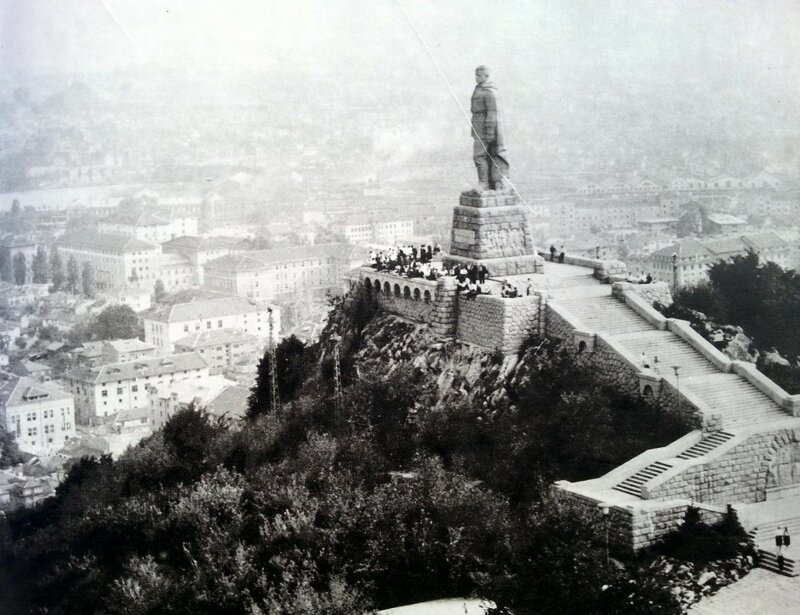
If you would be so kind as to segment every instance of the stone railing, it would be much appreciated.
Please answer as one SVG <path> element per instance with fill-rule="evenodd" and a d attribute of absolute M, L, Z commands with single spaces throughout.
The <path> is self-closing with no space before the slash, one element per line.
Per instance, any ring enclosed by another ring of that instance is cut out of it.
<path fill-rule="evenodd" d="M 790 415 L 795 417 L 800 416 L 800 395 L 791 395 L 772 380 L 757 369 L 753 364 L 742 361 L 731 361 L 732 371 L 746 380 L 753 386 L 773 401 L 783 409 Z"/>
<path fill-rule="evenodd" d="M 618 282 L 613 282 L 612 289 L 612 294 L 617 297 L 623 298 L 627 295 L 632 294 L 642 298 L 645 302 L 651 306 L 657 302 L 663 305 L 667 306 L 673 303 L 671 292 L 668 284 L 664 282 L 655 282 L 647 284 L 637 284 L 629 282 Z"/>
<path fill-rule="evenodd" d="M 617 292 L 617 283 L 615 283 L 612 293 L 623 300 L 628 307 L 638 314 L 658 330 L 665 330 L 667 327 L 667 319 L 651 305 L 645 297 L 641 296 L 637 293 L 625 290 L 618 294 Z"/>
<path fill-rule="evenodd" d="M 723 373 L 731 373 L 731 360 L 693 329 L 688 321 L 673 318 L 667 319 L 667 329 L 672 332 L 697 351 L 707 360 Z"/>
<path fill-rule="evenodd" d="M 453 333 L 455 326 L 454 306 L 456 297 L 455 282 L 453 278 L 441 278 L 435 281 L 418 278 L 412 278 L 384 272 L 378 272 L 370 268 L 362 268 L 359 272 L 359 280 L 369 292 L 373 300 L 385 311 L 399 315 L 415 321 L 428 324 L 438 332 L 444 335 L 449 335 Z"/>

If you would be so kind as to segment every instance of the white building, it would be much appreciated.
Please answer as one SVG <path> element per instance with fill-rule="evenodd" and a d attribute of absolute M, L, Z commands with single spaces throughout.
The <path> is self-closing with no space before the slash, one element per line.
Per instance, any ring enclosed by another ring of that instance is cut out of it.
<path fill-rule="evenodd" d="M 273 340 L 278 342 L 280 329 L 280 309 L 263 303 L 257 303 L 241 297 L 223 297 L 215 299 L 201 300 L 160 307 L 144 315 L 145 341 L 159 347 L 172 351 L 176 341 L 195 333 L 226 329 L 235 329 L 268 341 L 272 325 Z"/>
<path fill-rule="evenodd" d="M 143 288 L 152 289 L 159 274 L 155 261 L 160 253 L 160 246 L 132 237 L 119 234 L 111 234 L 82 232 L 63 236 L 59 241 L 59 250 L 65 266 L 72 255 L 76 260 L 80 269 L 88 262 L 94 270 L 98 290 L 104 291 L 121 289 L 127 286 L 138 286 Z"/>
<path fill-rule="evenodd" d="M 209 377 L 208 364 L 197 353 L 183 353 L 156 358 L 109 364 L 98 367 L 81 367 L 68 371 L 64 377 L 65 384 L 74 397 L 78 418 L 81 422 L 88 423 L 114 415 L 118 412 L 148 407 L 146 385 L 163 385 L 182 380 L 190 379 L 198 383 Z"/>
<path fill-rule="evenodd" d="M 365 256 L 358 253 L 362 250 L 348 244 L 326 244 L 328 245 L 298 246 L 232 254 L 207 262 L 204 267 L 204 285 L 207 289 L 222 293 L 233 294 L 259 301 L 273 301 L 281 297 L 298 293 L 323 293 L 327 290 L 340 288 L 345 275 L 351 270 L 365 261 Z"/>
<path fill-rule="evenodd" d="M 130 213 L 121 211 L 98 223 L 98 230 L 102 233 L 120 234 L 151 243 L 159 244 L 184 235 L 195 235 L 198 231 L 198 224 L 197 217 L 183 214 L 164 216 L 151 213 Z"/>
<path fill-rule="evenodd" d="M 212 375 L 200 382 L 189 380 L 180 381 L 167 385 L 151 385 L 147 386 L 150 426 L 154 431 L 159 429 L 179 410 L 194 406 L 197 410 L 204 409 L 211 412 L 215 400 L 227 389 L 241 386 L 235 381 L 227 379 L 221 375 Z"/>
<path fill-rule="evenodd" d="M 15 435 L 20 449 L 33 454 L 49 454 L 63 448 L 68 439 L 75 437 L 75 409 L 73 396 L 51 383 L 39 383 L 30 378 L 7 374 L 2 374 L 0 385 L 0 423 L 4 429 Z"/>
<path fill-rule="evenodd" d="M 350 243 L 360 245 L 372 244 L 393 245 L 399 242 L 407 240 L 414 236 L 414 222 L 412 218 L 393 218 L 379 219 L 371 215 L 355 214 L 333 225 L 333 228 L 340 231 Z"/>
<path fill-rule="evenodd" d="M 685 238 L 670 246 L 657 250 L 641 261 L 643 272 L 650 273 L 655 280 L 674 284 L 674 275 L 677 274 L 677 283 L 679 288 L 695 285 L 708 280 L 708 271 L 711 265 L 720 261 L 727 261 L 736 256 L 742 256 L 751 251 L 756 252 L 762 262 L 772 262 L 784 268 L 790 268 L 792 263 L 791 247 L 772 231 L 731 237 L 708 239 Z M 676 260 L 673 264 L 673 254 Z M 673 271 L 674 265 L 678 269 Z"/>

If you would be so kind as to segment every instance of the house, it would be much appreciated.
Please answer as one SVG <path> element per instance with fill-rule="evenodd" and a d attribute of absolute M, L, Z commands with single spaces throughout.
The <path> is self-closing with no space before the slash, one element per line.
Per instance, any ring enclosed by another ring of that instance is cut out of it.
<path fill-rule="evenodd" d="M 177 382 L 170 385 L 158 385 L 154 384 L 147 387 L 150 424 L 153 430 L 158 430 L 179 410 L 193 407 L 199 410 L 205 408 L 215 400 L 225 389 L 238 386 L 236 382 L 227 379 L 219 374 L 206 378 L 201 382 L 188 381 Z"/>
<path fill-rule="evenodd" d="M 209 261 L 230 254 L 241 251 L 241 239 L 227 236 L 211 236 L 205 237 L 184 235 L 162 243 L 162 250 L 164 254 L 177 254 L 185 257 L 194 269 L 198 285 L 203 285 L 203 265 Z"/>
<path fill-rule="evenodd" d="M 16 375 L 30 378 L 41 383 L 52 381 L 52 369 L 49 365 L 26 359 L 13 363 L 10 367 L 10 371 Z"/>
<path fill-rule="evenodd" d="M 215 330 L 195 332 L 174 342 L 175 352 L 197 352 L 209 365 L 210 374 L 219 373 L 241 360 L 249 358 L 254 361 L 258 352 L 263 349 L 266 344 L 266 340 L 238 329 L 215 329 Z"/>
<path fill-rule="evenodd" d="M 651 274 L 655 280 L 675 284 L 680 288 L 694 285 L 708 280 L 708 270 L 711 265 L 719 261 L 727 261 L 736 256 L 746 255 L 750 251 L 756 252 L 762 261 L 775 263 L 783 267 L 789 267 L 791 260 L 790 246 L 773 231 L 767 232 L 707 239 L 685 238 L 670 246 L 659 249 L 642 260 L 642 268 Z"/>
<path fill-rule="evenodd" d="M 727 234 L 741 232 L 747 227 L 747 221 L 737 217 L 728 214 L 718 213 L 709 213 L 706 218 L 707 223 L 705 229 L 709 234 Z"/>
<path fill-rule="evenodd" d="M 100 342 L 102 359 L 106 363 L 116 363 L 136 361 L 136 360 L 153 358 L 157 352 L 157 348 L 153 345 L 142 341 L 136 338 L 124 339 L 109 340 Z"/>
<path fill-rule="evenodd" d="M 159 275 L 156 260 L 161 251 L 159 246 L 154 243 L 144 241 L 132 236 L 121 234 L 82 232 L 65 235 L 59 241 L 59 250 L 65 263 L 71 257 L 75 258 L 80 269 L 86 263 L 90 264 L 94 270 L 98 290 L 103 291 L 117 290 L 129 286 L 134 286 L 152 289 Z"/>
<path fill-rule="evenodd" d="M 272 301 L 298 293 L 323 295 L 328 290 L 339 290 L 345 275 L 351 270 L 364 262 L 359 249 L 347 244 L 324 244 L 311 246 L 296 246 L 232 254 L 207 262 L 204 267 L 204 285 L 207 289 L 223 293 L 233 294 L 259 301 Z"/>
<path fill-rule="evenodd" d="M 129 211 L 121 210 L 98 223 L 98 231 L 102 233 L 108 233 L 128 236 L 150 243 L 159 244 L 184 235 L 195 235 L 198 230 L 198 222 L 197 217 L 186 213 L 172 212 L 165 216 L 163 212 L 158 213 Z"/>
<path fill-rule="evenodd" d="M 274 342 L 279 338 L 280 326 L 280 312 L 279 308 L 240 297 L 222 297 L 212 299 L 200 300 L 159 307 L 143 315 L 146 342 L 172 352 L 176 341 L 196 333 L 227 329 L 236 329 L 264 340 L 269 339 L 271 330 Z"/>
<path fill-rule="evenodd" d="M 78 419 L 84 423 L 95 423 L 119 412 L 148 406 L 146 386 L 165 384 L 190 379 L 197 384 L 209 377 L 208 364 L 194 352 L 169 355 L 163 357 L 108 364 L 95 367 L 81 366 L 68 371 L 63 378 L 66 387 L 74 396 Z"/>
<path fill-rule="evenodd" d="M 20 449 L 35 454 L 47 454 L 61 449 L 69 438 L 75 437 L 75 407 L 73 396 L 51 383 L 41 383 L 27 377 L 10 374 L 0 374 L 0 424 L 6 430 L 15 435 Z"/>

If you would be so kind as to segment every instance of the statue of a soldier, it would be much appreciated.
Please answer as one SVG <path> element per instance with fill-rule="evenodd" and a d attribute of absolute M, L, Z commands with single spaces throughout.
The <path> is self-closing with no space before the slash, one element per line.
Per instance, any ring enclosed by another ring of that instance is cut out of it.
<path fill-rule="evenodd" d="M 494 190 L 503 190 L 506 186 L 503 179 L 508 177 L 509 166 L 505 158 L 504 131 L 502 116 L 499 108 L 496 87 L 489 80 L 489 68 L 480 65 L 475 72 L 476 86 L 471 99 L 473 150 L 473 158 L 477 169 L 478 179 L 477 191 Z"/>

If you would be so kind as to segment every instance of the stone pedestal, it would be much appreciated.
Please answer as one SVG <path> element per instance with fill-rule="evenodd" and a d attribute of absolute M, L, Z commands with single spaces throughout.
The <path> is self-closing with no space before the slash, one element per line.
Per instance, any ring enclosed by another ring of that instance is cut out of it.
<path fill-rule="evenodd" d="M 516 194 L 509 190 L 505 191 L 465 192 L 461 194 L 459 204 L 454 209 L 450 252 L 444 256 L 444 261 L 452 265 L 484 265 L 492 276 L 505 276 L 541 272 L 543 261 L 536 253 L 525 206 L 520 203 Z"/>

